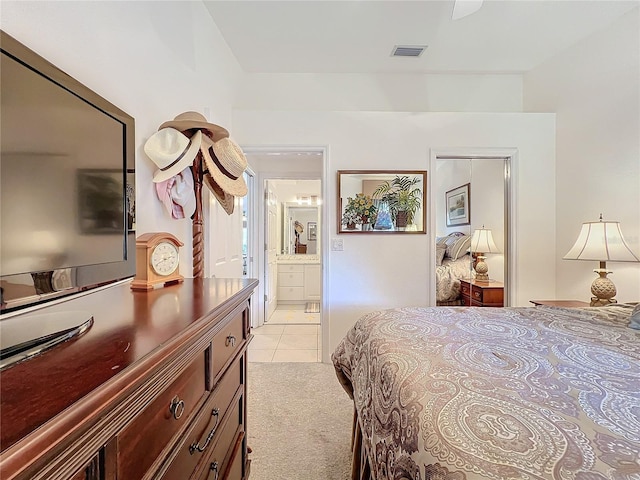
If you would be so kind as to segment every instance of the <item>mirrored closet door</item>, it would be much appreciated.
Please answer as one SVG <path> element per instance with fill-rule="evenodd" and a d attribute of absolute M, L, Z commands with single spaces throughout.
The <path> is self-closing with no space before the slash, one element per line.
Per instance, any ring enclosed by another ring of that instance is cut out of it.
<path fill-rule="evenodd" d="M 508 304 L 509 246 L 510 158 L 498 157 L 438 156 L 435 163 L 432 198 L 435 224 L 435 273 L 434 284 L 436 305 L 504 306 Z"/>

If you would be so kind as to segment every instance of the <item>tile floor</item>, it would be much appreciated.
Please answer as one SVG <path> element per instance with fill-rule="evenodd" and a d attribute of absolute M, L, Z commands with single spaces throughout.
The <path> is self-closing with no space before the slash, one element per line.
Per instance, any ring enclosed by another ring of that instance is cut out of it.
<path fill-rule="evenodd" d="M 251 362 L 321 362 L 321 354 L 320 313 L 304 313 L 304 305 L 284 305 L 277 308 L 267 323 L 262 326 L 252 330 L 254 336 L 249 346 L 247 359 Z"/>

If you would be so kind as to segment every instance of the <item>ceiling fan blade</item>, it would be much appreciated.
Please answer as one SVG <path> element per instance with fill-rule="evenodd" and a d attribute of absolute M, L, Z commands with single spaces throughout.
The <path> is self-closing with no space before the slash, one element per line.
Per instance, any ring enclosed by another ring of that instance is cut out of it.
<path fill-rule="evenodd" d="M 452 16 L 452 20 L 457 20 L 464 17 L 472 14 L 478 11 L 482 6 L 484 0 L 454 0 L 454 4 Z"/>

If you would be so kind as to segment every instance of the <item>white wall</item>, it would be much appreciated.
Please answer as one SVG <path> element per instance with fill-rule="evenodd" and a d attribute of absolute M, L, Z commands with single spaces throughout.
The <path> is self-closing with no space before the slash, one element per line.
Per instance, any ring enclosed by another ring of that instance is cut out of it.
<path fill-rule="evenodd" d="M 558 276 L 556 298 L 589 300 L 591 283 L 597 276 L 591 271 L 599 265 L 595 262 L 561 260 L 576 240 L 582 222 L 597 221 L 600 213 L 608 220 L 619 221 L 626 239 L 636 255 L 640 254 L 640 8 L 636 8 L 607 28 L 594 34 L 525 75 L 524 80 L 524 104 L 527 111 L 557 112 L 557 141 L 556 145 L 557 165 L 557 223 L 556 260 Z M 640 301 L 640 264 L 608 262 L 607 267 L 614 272 L 611 277 L 618 289 L 617 301 Z"/>
<path fill-rule="evenodd" d="M 248 74 L 243 77 L 235 107 L 241 109 L 286 110 L 311 111 L 352 111 L 461 112 L 522 112 L 522 76 L 513 74 L 479 75 L 457 75 L 435 74 L 430 75 L 408 74 Z"/>
<path fill-rule="evenodd" d="M 554 141 L 555 122 L 553 114 L 486 114 L 440 113 L 235 111 L 233 121 L 236 138 L 241 145 L 326 145 L 328 150 L 325 177 L 329 179 L 326 190 L 325 209 L 327 220 L 323 241 L 338 237 L 336 230 L 336 184 L 333 180 L 338 169 L 393 169 L 428 170 L 431 148 L 478 147 L 513 147 L 518 149 L 516 184 L 518 195 L 516 210 L 519 245 L 517 289 L 513 302 L 526 304 L 530 298 L 550 296 L 555 291 L 554 188 Z M 324 251 L 326 287 L 323 291 L 325 311 L 323 330 L 323 343 L 331 353 L 346 332 L 362 314 L 373 309 L 427 304 L 433 276 L 429 266 L 435 232 L 424 235 L 340 235 L 344 243 L 344 251 Z M 551 234 L 541 238 L 537 231 L 547 231 Z M 538 194 L 541 190 L 550 192 L 542 196 Z"/>
<path fill-rule="evenodd" d="M 190 219 L 172 220 L 157 199 L 151 179 L 156 166 L 144 154 L 143 145 L 162 123 L 185 111 L 194 110 L 208 115 L 208 119 L 231 130 L 231 112 L 235 94 L 234 89 L 242 72 L 204 6 L 199 2 L 39 2 L 2 0 L 1 25 L 3 30 L 134 117 L 136 122 L 136 188 L 137 234 L 153 231 L 169 231 L 185 243 L 181 256 L 181 273 L 187 277 L 192 275 L 191 223 Z"/>

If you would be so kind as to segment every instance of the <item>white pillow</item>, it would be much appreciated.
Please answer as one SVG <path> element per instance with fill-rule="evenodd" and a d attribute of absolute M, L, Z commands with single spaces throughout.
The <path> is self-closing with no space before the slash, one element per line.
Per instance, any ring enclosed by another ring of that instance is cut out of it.
<path fill-rule="evenodd" d="M 471 241 L 471 237 L 467 235 L 456 237 L 451 237 L 447 238 L 444 242 L 447 246 L 446 252 L 446 256 L 450 258 L 454 261 L 465 254 L 470 247 Z"/>

